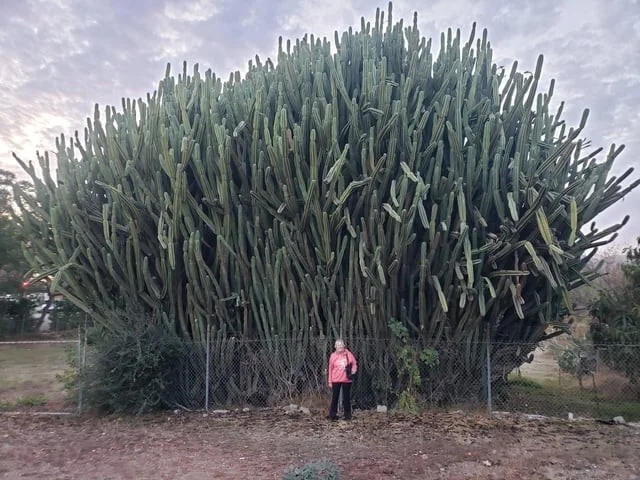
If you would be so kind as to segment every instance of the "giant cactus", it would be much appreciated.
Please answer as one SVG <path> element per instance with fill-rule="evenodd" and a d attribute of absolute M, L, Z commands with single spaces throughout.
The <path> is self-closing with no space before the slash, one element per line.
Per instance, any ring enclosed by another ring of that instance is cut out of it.
<path fill-rule="evenodd" d="M 37 157 L 43 174 L 18 159 L 37 184 L 37 200 L 23 209 L 23 225 L 32 240 L 26 250 L 37 273 L 53 276 L 54 287 L 108 328 L 118 329 L 145 318 L 157 318 L 185 337 L 201 341 L 209 324 L 219 342 L 231 336 L 269 340 L 276 335 L 298 340 L 300 351 L 315 336 L 386 337 L 391 317 L 403 322 L 423 345 L 464 344 L 467 367 L 475 368 L 485 320 L 494 342 L 524 342 L 531 346 L 564 327 L 560 314 L 571 290 L 590 279 L 584 268 L 596 247 L 610 241 L 626 220 L 603 230 L 584 227 L 639 183 L 623 184 L 632 170 L 617 178 L 608 174 L 621 148 L 612 147 L 604 161 L 598 161 L 600 150 L 585 153 L 580 138 L 588 113 L 575 129 L 561 121 L 562 103 L 556 113 L 550 111 L 553 81 L 546 93 L 537 93 L 543 57 L 532 75 L 520 73 L 515 63 L 509 72 L 495 66 L 486 32 L 463 43 L 459 32 L 442 34 L 437 54 L 414 24 L 393 23 L 390 4 L 386 20 L 379 10 L 373 25 L 362 20 L 361 30 L 336 34 L 333 54 L 329 40 L 308 36 L 293 43 L 281 41 L 277 61 L 251 62 L 245 78 L 236 73 L 225 83 L 210 71 L 170 76 L 169 68 L 157 91 L 140 100 L 123 100 L 121 110 L 109 107 L 102 118 L 97 107 L 82 136 L 58 139 L 55 180 L 47 153 Z M 526 350 L 504 362 L 521 363 Z"/>

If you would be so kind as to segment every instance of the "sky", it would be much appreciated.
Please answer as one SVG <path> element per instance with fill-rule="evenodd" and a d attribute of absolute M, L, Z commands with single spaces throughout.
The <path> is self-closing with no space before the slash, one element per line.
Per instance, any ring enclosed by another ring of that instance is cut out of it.
<path fill-rule="evenodd" d="M 244 72 L 248 61 L 258 55 L 263 59 L 276 54 L 279 35 L 293 40 L 307 33 L 333 38 L 333 32 L 359 26 L 361 16 L 373 22 L 377 6 L 386 10 L 387 1 L 376 0 L 151 0 L 0 0 L 0 167 L 25 176 L 11 155 L 13 151 L 24 160 L 35 159 L 35 151 L 55 150 L 55 139 L 63 132 L 67 137 L 84 127 L 96 104 L 120 106 L 122 97 L 138 98 L 154 91 L 169 62 L 175 74 L 182 70 L 182 61 L 199 64 L 201 73 L 209 68 L 225 79 L 232 70 Z M 585 107 L 592 111 L 584 134 L 595 147 L 626 144 L 612 172 L 619 175 L 630 166 L 640 165 L 640 0 L 521 0 L 508 2 L 497 0 L 432 0 L 423 2 L 393 1 L 394 18 L 411 22 L 414 10 L 418 10 L 421 34 L 439 44 L 440 33 L 448 28 L 459 28 L 466 39 L 474 21 L 480 30 L 486 28 L 494 50 L 495 63 L 509 67 L 517 59 L 521 71 L 534 69 L 536 57 L 543 53 L 545 60 L 541 90 L 546 91 L 550 78 L 556 78 L 555 99 L 566 101 L 564 119 L 576 126 Z M 628 213 L 632 219 L 620 233 L 619 244 L 632 243 L 640 233 L 640 187 L 597 219 L 599 229 L 618 222 Z M 633 177 L 640 177 L 640 168 Z"/>

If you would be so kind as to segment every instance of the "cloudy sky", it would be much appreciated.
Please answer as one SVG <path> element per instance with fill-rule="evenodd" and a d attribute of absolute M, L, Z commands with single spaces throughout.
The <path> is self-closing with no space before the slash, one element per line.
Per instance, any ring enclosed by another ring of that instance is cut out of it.
<path fill-rule="evenodd" d="M 359 25 L 361 16 L 374 20 L 376 6 L 387 8 L 384 0 L 36 0 L 0 0 L 0 167 L 21 173 L 11 156 L 13 150 L 23 159 L 35 158 L 35 150 L 53 150 L 56 136 L 82 129 L 95 104 L 120 106 L 121 97 L 141 97 L 154 90 L 169 61 L 177 72 L 184 61 L 200 64 L 200 72 L 209 68 L 222 76 L 239 69 L 243 72 L 248 60 L 258 54 L 262 59 L 275 54 L 278 35 L 294 39 L 308 32 L 333 38 L 333 31 Z M 448 27 L 460 28 L 465 38 L 475 20 L 480 28 L 488 28 L 496 62 L 509 66 L 517 59 L 522 70 L 533 70 L 537 54 L 545 54 L 544 89 L 550 78 L 556 78 L 556 99 L 567 101 L 566 118 L 575 125 L 584 107 L 592 109 L 586 135 L 597 147 L 623 143 L 627 145 L 614 172 L 619 173 L 640 161 L 640 0 L 524 0 L 508 2 L 496 0 L 433 0 L 422 2 L 395 0 L 393 17 L 410 21 L 417 4 L 426 5 L 419 9 L 421 34 L 436 39 Z M 633 218 L 621 234 L 622 242 L 631 242 L 640 232 L 640 188 L 598 220 L 601 227 L 618 221 L 628 212 Z"/>

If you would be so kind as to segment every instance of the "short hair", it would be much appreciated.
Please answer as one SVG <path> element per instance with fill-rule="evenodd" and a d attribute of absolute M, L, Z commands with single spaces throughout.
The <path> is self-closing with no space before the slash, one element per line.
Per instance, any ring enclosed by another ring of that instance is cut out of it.
<path fill-rule="evenodd" d="M 343 340 L 342 339 L 338 339 L 335 341 L 334 348 L 336 348 L 340 345 L 344 347 L 345 347 L 345 344 Z"/>

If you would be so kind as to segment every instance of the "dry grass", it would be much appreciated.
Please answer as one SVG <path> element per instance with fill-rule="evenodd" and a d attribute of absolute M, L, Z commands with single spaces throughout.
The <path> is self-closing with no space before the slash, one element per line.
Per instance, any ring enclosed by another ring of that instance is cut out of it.
<path fill-rule="evenodd" d="M 331 391 L 327 388 L 325 392 L 312 393 L 295 396 L 290 399 L 291 403 L 308 408 L 312 411 L 320 412 L 324 411 L 328 411 L 331 398 Z"/>
<path fill-rule="evenodd" d="M 557 361 L 554 356 L 550 346 L 539 346 L 534 353 L 534 359 L 532 363 L 526 363 L 520 367 L 519 372 L 521 375 L 544 383 L 555 381 L 557 384 L 559 377 L 559 369 Z"/>
<path fill-rule="evenodd" d="M 16 405 L 20 406 L 24 399 L 35 398 L 44 398 L 48 401 L 59 401 L 64 399 L 66 394 L 63 390 L 63 384 L 55 377 L 66 369 L 67 348 L 74 348 L 73 344 L 29 343 L 23 344 L 0 345 L 0 404 L 7 406 Z"/>

